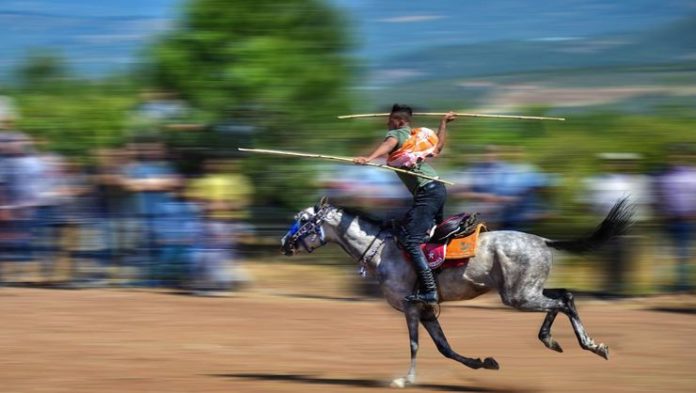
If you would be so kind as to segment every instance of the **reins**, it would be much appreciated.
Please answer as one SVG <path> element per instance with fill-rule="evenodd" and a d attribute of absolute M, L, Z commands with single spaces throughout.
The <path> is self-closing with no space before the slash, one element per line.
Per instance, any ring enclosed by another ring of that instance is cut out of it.
<path fill-rule="evenodd" d="M 375 248 L 368 258 L 365 258 L 368 252 L 372 247 L 384 230 L 385 229 L 381 227 L 379 231 L 359 258 L 358 262 L 360 266 L 359 273 L 361 277 L 365 277 L 367 274 L 368 263 L 376 254 L 380 248 L 380 247 Z M 384 240 L 380 245 L 380 246 L 384 244 Z"/>

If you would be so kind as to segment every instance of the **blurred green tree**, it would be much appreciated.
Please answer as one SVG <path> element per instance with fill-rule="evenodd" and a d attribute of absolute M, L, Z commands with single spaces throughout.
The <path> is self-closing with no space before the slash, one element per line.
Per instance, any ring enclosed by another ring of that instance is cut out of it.
<path fill-rule="evenodd" d="M 5 93 L 15 98 L 19 115 L 17 126 L 22 130 L 42 140 L 45 144 L 45 148 L 85 159 L 93 148 L 117 145 L 125 140 L 128 112 L 135 102 L 135 87 L 123 76 L 114 76 L 100 80 L 86 80 L 78 78 L 70 69 L 68 60 L 57 52 L 45 49 L 33 49 L 14 71 L 16 83 Z"/>
<path fill-rule="evenodd" d="M 268 0 L 248 1 L 194 0 L 187 3 L 178 24 L 152 47 L 147 74 L 155 88 L 175 92 L 188 101 L 196 110 L 204 112 L 212 123 L 240 119 L 253 128 L 253 132 L 241 135 L 233 132 L 225 136 L 209 135 L 219 149 L 253 145 L 291 149 L 320 150 L 335 141 L 336 133 L 328 134 L 322 130 L 335 128 L 335 115 L 349 107 L 346 93 L 351 74 L 351 61 L 347 54 L 350 43 L 341 15 L 324 2 L 317 0 Z M 245 168 L 261 185 L 258 197 L 265 203 L 276 203 L 294 207 L 308 201 L 306 189 L 312 177 L 297 173 L 303 163 L 268 156 L 250 157 Z M 288 191 L 288 181 L 296 182 L 294 187 Z"/>
<path fill-rule="evenodd" d="M 23 90 L 33 91 L 40 90 L 54 90 L 62 88 L 68 78 L 69 74 L 65 59 L 58 53 L 52 51 L 40 49 L 35 49 L 29 53 L 18 67 L 16 71 L 19 87 Z"/>

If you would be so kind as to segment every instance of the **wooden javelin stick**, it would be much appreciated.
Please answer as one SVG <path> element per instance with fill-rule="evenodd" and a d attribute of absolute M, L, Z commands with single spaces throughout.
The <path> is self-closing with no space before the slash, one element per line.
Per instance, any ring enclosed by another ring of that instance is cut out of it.
<path fill-rule="evenodd" d="M 315 158 L 353 163 L 352 158 L 315 154 L 311 154 L 295 152 L 276 150 L 260 149 L 238 148 L 239 151 L 267 154 L 291 156 L 309 158 Z M 429 176 L 402 169 L 391 167 L 386 165 L 371 163 L 367 163 L 364 165 L 380 168 L 424 178 L 450 185 L 454 185 L 454 183 L 434 177 Z"/>
<path fill-rule="evenodd" d="M 565 121 L 565 118 L 553 117 L 529 116 L 507 115 L 484 114 L 468 113 L 455 113 L 455 115 L 465 117 L 492 118 L 510 119 L 529 120 L 544 120 Z M 389 113 L 371 113 L 367 114 L 357 114 L 336 116 L 339 119 L 350 119 L 361 118 L 382 117 L 386 117 L 390 115 Z M 418 112 L 414 112 L 413 116 L 442 116 L 447 113 Z"/>

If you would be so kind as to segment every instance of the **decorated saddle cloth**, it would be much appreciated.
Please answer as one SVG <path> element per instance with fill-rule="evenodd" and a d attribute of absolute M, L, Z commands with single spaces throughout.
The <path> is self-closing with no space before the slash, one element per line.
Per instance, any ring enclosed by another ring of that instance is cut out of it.
<path fill-rule="evenodd" d="M 487 230 L 484 223 L 479 223 L 470 235 L 463 237 L 454 238 L 446 243 L 426 243 L 421 246 L 425 256 L 431 269 L 454 267 L 462 266 L 472 257 L 476 255 L 476 251 L 478 239 L 480 232 Z"/>
<path fill-rule="evenodd" d="M 438 143 L 438 137 L 434 131 L 428 128 L 422 127 L 411 129 L 410 137 L 405 141 L 401 147 L 389 155 L 387 161 L 387 165 L 397 168 L 404 168 L 411 169 L 417 166 L 420 162 L 433 155 Z"/>

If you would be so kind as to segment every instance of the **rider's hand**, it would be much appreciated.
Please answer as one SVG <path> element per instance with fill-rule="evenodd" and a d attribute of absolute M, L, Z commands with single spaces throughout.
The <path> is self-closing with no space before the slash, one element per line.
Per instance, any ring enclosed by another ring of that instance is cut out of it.
<path fill-rule="evenodd" d="M 449 111 L 442 117 L 442 121 L 449 123 L 451 121 L 455 120 L 457 116 L 456 116 L 455 112 L 451 111 Z"/>
<path fill-rule="evenodd" d="M 355 157 L 353 160 L 354 163 L 360 165 L 364 165 L 368 163 L 369 161 L 370 160 L 366 157 L 358 156 L 360 157 Z"/>

